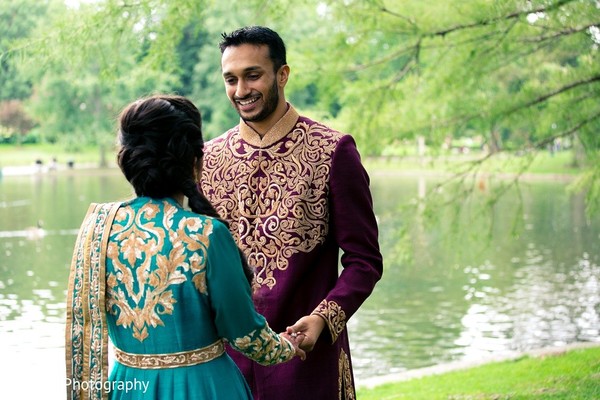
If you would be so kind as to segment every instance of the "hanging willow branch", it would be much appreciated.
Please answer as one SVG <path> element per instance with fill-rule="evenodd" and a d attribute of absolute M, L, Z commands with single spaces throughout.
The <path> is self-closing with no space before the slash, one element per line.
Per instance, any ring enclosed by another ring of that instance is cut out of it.
<path fill-rule="evenodd" d="M 444 37 L 449 34 L 458 31 L 483 27 L 502 21 L 506 21 L 523 17 L 529 15 L 529 14 L 544 13 L 558 9 L 563 6 L 576 0 L 560 0 L 555 3 L 542 7 L 536 8 L 538 9 L 518 11 L 504 15 L 467 24 L 463 24 L 428 33 L 426 35 L 431 37 L 438 36 Z"/>

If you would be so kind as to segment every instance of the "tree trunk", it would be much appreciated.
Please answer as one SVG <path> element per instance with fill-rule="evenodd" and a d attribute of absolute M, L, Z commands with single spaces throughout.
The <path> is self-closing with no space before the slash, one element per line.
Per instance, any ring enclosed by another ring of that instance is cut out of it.
<path fill-rule="evenodd" d="M 573 154 L 572 167 L 579 168 L 585 166 L 586 160 L 586 156 L 585 149 L 580 139 L 578 133 L 573 136 Z"/>
<path fill-rule="evenodd" d="M 106 145 L 105 147 L 104 143 L 100 143 L 99 146 L 100 155 L 99 162 L 99 167 L 104 168 L 106 168 L 108 165 L 106 157 Z"/>
<path fill-rule="evenodd" d="M 502 140 L 500 136 L 500 132 L 498 130 L 496 125 L 492 124 L 490 131 L 489 149 L 489 153 L 492 154 L 499 152 L 502 148 Z"/>

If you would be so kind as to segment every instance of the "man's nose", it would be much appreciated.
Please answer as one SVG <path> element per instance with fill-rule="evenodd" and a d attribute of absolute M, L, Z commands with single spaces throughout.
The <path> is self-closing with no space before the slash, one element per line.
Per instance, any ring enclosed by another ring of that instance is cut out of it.
<path fill-rule="evenodd" d="M 248 95 L 251 91 L 251 90 L 247 84 L 244 80 L 239 80 L 237 84 L 236 89 L 235 95 L 239 98 L 243 98 Z"/>

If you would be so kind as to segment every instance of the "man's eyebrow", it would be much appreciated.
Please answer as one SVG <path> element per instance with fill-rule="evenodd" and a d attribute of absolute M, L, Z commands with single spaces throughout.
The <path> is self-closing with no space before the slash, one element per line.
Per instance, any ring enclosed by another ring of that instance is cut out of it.
<path fill-rule="evenodd" d="M 251 66 L 246 68 L 241 72 L 245 73 L 257 71 L 261 71 L 262 69 L 261 67 L 257 66 Z M 225 71 L 224 73 L 223 71 L 223 76 L 226 77 L 230 76 L 234 76 L 234 74 L 233 73 L 229 71 Z"/>

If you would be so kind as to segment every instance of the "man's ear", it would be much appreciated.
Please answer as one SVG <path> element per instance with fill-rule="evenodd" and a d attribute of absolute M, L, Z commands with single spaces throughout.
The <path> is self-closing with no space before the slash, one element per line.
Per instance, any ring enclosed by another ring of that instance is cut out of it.
<path fill-rule="evenodd" d="M 290 70 L 289 66 L 286 64 L 282 66 L 281 66 L 277 74 L 277 82 L 279 87 L 284 88 L 287 83 L 289 76 Z"/>

